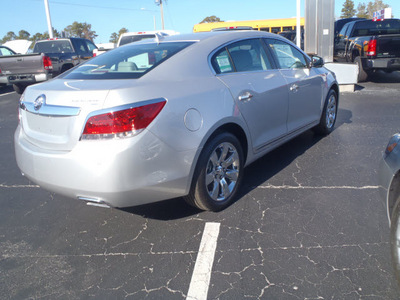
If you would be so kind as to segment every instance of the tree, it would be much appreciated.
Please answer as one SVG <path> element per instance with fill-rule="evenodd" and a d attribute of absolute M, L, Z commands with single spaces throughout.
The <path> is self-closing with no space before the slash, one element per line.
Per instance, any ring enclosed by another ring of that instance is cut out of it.
<path fill-rule="evenodd" d="M 10 31 L 3 37 L 4 38 L 0 41 L 1 43 L 2 44 L 3 44 L 8 41 L 15 40 L 17 36 L 16 36 L 14 32 Z"/>
<path fill-rule="evenodd" d="M 373 17 L 373 13 L 379 10 L 390 7 L 381 0 L 375 0 L 373 1 L 368 2 L 368 4 L 364 3 L 360 3 L 358 6 L 358 11 L 357 16 L 364 17 L 370 19 L 374 18 Z"/>
<path fill-rule="evenodd" d="M 109 42 L 113 43 L 117 43 L 119 39 L 122 34 L 128 32 L 128 29 L 126 28 L 121 28 L 118 33 L 114 32 L 111 34 Z"/>
<path fill-rule="evenodd" d="M 356 17 L 361 18 L 368 18 L 367 8 L 365 3 L 359 3 L 358 8 L 357 6 L 357 11 L 358 11 L 356 15 Z"/>
<path fill-rule="evenodd" d="M 15 38 L 20 39 L 29 40 L 30 34 L 30 33 L 25 30 L 20 30 L 19 33 L 19 35 Z"/>
<path fill-rule="evenodd" d="M 215 16 L 216 15 L 212 15 L 212 16 L 207 17 L 203 19 L 200 23 L 208 23 L 219 22 L 223 22 L 220 18 Z"/>
<path fill-rule="evenodd" d="M 342 14 L 341 14 L 340 18 L 350 18 L 354 16 L 356 12 L 355 8 L 354 7 L 354 2 L 351 0 L 346 0 L 343 5 L 343 7 L 341 11 Z"/>
<path fill-rule="evenodd" d="M 30 41 L 34 42 L 39 40 L 48 39 L 50 36 L 47 30 L 46 32 L 42 33 L 37 33 L 32 36 L 31 36 L 29 40 L 32 40 Z M 52 28 L 53 30 L 53 37 L 58 38 L 56 37 L 61 37 L 61 35 L 56 29 Z"/>
<path fill-rule="evenodd" d="M 75 21 L 72 25 L 67 26 L 64 30 L 66 34 L 67 37 L 77 37 L 84 38 L 88 39 L 92 41 L 97 37 L 96 32 L 91 30 L 91 24 L 83 23 L 79 23 Z"/>

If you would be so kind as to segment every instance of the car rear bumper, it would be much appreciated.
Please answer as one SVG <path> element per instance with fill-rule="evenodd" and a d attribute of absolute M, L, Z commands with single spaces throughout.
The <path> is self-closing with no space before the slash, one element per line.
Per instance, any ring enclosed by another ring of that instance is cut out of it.
<path fill-rule="evenodd" d="M 11 84 L 23 84 L 27 85 L 36 83 L 46 81 L 52 78 L 52 74 L 49 74 L 43 73 L 41 74 L 27 74 L 9 75 L 8 78 L 8 82 Z"/>
<path fill-rule="evenodd" d="M 368 69 L 377 69 L 396 70 L 400 70 L 400 58 L 377 58 L 375 59 L 366 59 L 365 62 L 365 68 Z"/>
<path fill-rule="evenodd" d="M 189 176 L 196 149 L 183 152 L 177 152 L 161 141 L 147 130 L 134 137 L 116 140 L 98 140 L 80 141 L 72 151 L 53 151 L 40 148 L 24 139 L 24 133 L 19 124 L 14 136 L 15 148 L 17 163 L 22 173 L 28 178 L 48 190 L 68 197 L 85 200 L 90 198 L 94 202 L 103 203 L 113 207 L 125 207 L 139 205 L 182 196 L 187 194 L 190 185 Z"/>

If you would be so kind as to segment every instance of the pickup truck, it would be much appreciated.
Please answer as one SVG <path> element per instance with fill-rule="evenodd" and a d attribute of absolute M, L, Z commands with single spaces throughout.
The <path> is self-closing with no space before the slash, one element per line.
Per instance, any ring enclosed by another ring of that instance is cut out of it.
<path fill-rule="evenodd" d="M 29 54 L 0 57 L 0 68 L 3 75 L 7 76 L 8 83 L 13 84 L 14 90 L 21 95 L 28 85 L 47 80 L 52 78 L 75 66 L 84 61 L 93 57 L 93 50 L 98 48 L 90 41 L 82 38 L 55 38 L 57 39 L 42 40 L 36 42 L 33 48 L 33 53 Z"/>
<path fill-rule="evenodd" d="M 400 19 L 387 19 L 382 21 L 364 20 L 358 20 L 346 23 L 335 38 L 334 47 L 334 61 L 341 62 L 356 63 L 359 69 L 358 82 L 366 81 L 369 75 L 378 70 L 382 70 L 389 73 L 396 70 L 400 70 Z"/>

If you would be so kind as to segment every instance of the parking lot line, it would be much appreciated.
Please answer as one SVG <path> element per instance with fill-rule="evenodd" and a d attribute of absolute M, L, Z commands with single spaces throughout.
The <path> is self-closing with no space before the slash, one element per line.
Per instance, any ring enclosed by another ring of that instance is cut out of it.
<path fill-rule="evenodd" d="M 10 93 L 0 94 L 0 97 L 8 95 L 15 93 L 16 92 L 8 92 Z"/>
<path fill-rule="evenodd" d="M 206 300 L 207 298 L 208 291 L 212 268 L 216 249 L 220 226 L 220 223 L 212 223 L 210 222 L 205 224 L 204 230 L 197 257 L 192 277 L 189 288 L 188 294 L 186 299 L 195 300 Z"/>

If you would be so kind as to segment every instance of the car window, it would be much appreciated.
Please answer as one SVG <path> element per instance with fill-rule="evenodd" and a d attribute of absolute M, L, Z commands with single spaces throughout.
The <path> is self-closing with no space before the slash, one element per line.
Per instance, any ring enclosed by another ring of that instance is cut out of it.
<path fill-rule="evenodd" d="M 71 43 L 67 40 L 48 40 L 50 41 L 37 42 L 34 47 L 33 52 L 36 53 L 71 53 L 72 51 Z"/>
<path fill-rule="evenodd" d="M 12 55 L 15 53 L 6 48 L 0 47 L 0 55 L 3 56 L 8 55 Z"/>
<path fill-rule="evenodd" d="M 121 46 L 130 43 L 147 39 L 150 39 L 155 38 L 155 34 L 138 34 L 136 35 L 130 35 L 124 36 L 121 38 L 119 46 Z M 165 35 L 164 33 L 163 35 Z"/>
<path fill-rule="evenodd" d="M 89 52 L 93 53 L 93 50 L 98 48 L 93 44 L 93 43 L 89 41 L 85 41 L 88 49 L 89 51 Z"/>
<path fill-rule="evenodd" d="M 96 57 L 80 65 L 71 71 L 60 75 L 59 78 L 74 79 L 122 79 L 139 78 L 143 75 L 156 67 L 169 58 L 193 43 L 194 42 L 167 42 L 163 43 L 130 44 L 113 50 Z"/>
<path fill-rule="evenodd" d="M 267 39 L 267 43 L 271 49 L 275 56 L 281 69 L 296 69 L 307 68 L 307 63 L 306 59 L 302 53 L 297 49 L 293 46 L 285 42 L 279 40 L 271 39 Z"/>
<path fill-rule="evenodd" d="M 255 71 L 273 69 L 270 62 L 259 39 L 250 39 L 231 44 L 218 51 L 211 60 L 214 69 L 217 74 L 223 73 L 234 72 L 234 71 L 238 72 Z"/>
<path fill-rule="evenodd" d="M 88 49 L 86 44 L 84 40 L 76 39 L 75 38 L 74 43 L 75 49 L 78 54 L 80 55 L 84 55 L 90 52 Z"/>

